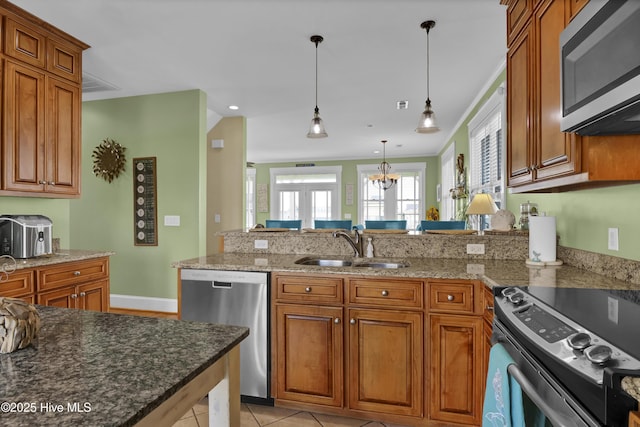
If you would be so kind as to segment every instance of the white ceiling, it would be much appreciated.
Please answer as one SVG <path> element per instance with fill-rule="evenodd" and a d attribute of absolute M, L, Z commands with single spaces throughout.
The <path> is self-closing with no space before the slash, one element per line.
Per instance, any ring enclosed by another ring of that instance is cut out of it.
<path fill-rule="evenodd" d="M 281 161 L 305 161 L 378 157 L 372 151 L 381 147 L 380 140 L 387 139 L 387 157 L 431 156 L 438 153 L 471 103 L 505 61 L 505 8 L 496 0 L 54 0 L 12 0 L 20 6 L 92 46 L 84 53 L 83 71 L 116 86 L 117 90 L 83 94 L 84 101 L 200 88 L 206 93 L 210 117 L 244 115 L 247 119 L 247 161 L 259 163 Z M 413 132 L 426 99 L 426 33 L 419 24 L 430 18 L 437 22 L 430 34 L 430 95 L 441 129 L 438 133 L 426 135 Z M 314 110 L 315 48 L 309 37 L 318 33 L 326 39 L 318 46 L 318 103 L 329 137 L 322 139 L 305 138 Z M 396 110 L 396 101 L 408 100 L 408 110 Z M 227 109 L 232 103 L 240 106 L 236 112 Z"/>

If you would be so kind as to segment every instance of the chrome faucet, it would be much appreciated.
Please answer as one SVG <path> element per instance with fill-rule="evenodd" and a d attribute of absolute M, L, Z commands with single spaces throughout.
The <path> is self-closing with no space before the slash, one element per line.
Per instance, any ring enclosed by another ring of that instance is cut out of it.
<path fill-rule="evenodd" d="M 362 257 L 362 249 L 361 245 L 360 233 L 355 229 L 355 239 L 352 238 L 350 234 L 345 231 L 340 230 L 338 231 L 334 231 L 332 234 L 335 239 L 341 236 L 345 238 L 354 251 L 354 257 Z"/>

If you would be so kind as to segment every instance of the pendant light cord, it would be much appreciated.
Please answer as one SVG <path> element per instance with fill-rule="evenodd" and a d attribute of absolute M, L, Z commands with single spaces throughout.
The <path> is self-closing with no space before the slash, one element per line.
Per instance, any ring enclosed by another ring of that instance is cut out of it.
<path fill-rule="evenodd" d="M 318 107 L 318 101 L 317 103 L 318 97 L 318 45 L 319 41 L 317 39 L 315 42 L 315 110 L 316 114 L 319 110 Z"/>
<path fill-rule="evenodd" d="M 426 30 L 427 36 L 426 57 L 427 56 L 426 64 L 427 66 L 427 82 L 426 80 L 427 86 L 427 100 L 430 100 L 430 83 L 429 85 L 430 77 L 430 64 L 429 57 L 430 59 L 429 48 L 429 34 L 430 28 L 427 26 Z"/>

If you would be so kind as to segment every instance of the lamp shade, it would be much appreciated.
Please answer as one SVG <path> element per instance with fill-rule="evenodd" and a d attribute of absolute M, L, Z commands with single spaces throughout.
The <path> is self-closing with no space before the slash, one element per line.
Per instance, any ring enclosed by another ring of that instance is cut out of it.
<path fill-rule="evenodd" d="M 490 194 L 486 193 L 481 193 L 475 195 L 467 208 L 466 213 L 468 215 L 484 215 L 497 213 L 498 209 L 493 199 Z"/>

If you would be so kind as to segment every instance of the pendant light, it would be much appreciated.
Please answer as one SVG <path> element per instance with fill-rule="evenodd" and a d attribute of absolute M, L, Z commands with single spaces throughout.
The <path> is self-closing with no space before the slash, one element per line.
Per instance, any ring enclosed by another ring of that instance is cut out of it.
<path fill-rule="evenodd" d="M 426 78 L 427 98 L 425 108 L 421 116 L 416 132 L 421 133 L 433 133 L 439 131 L 436 120 L 435 114 L 432 109 L 431 102 L 429 95 L 429 33 L 431 29 L 435 27 L 435 21 L 431 20 L 422 22 L 420 26 L 426 30 L 427 38 L 426 59 L 427 57 L 426 66 Z"/>
<path fill-rule="evenodd" d="M 328 136 L 325 129 L 324 124 L 322 120 L 319 115 L 319 109 L 317 104 L 318 84 L 318 67 L 317 50 L 318 44 L 323 41 L 323 37 L 319 35 L 313 35 L 310 39 L 311 42 L 315 44 L 316 50 L 315 73 L 315 99 L 316 103 L 314 113 L 309 130 L 307 137 L 310 138 L 323 138 Z"/>
<path fill-rule="evenodd" d="M 386 160 L 386 152 L 385 148 L 387 140 L 382 140 L 381 142 L 383 145 L 383 160 L 380 164 L 378 168 L 379 174 L 370 175 L 369 178 L 370 181 L 379 188 L 386 191 L 395 185 L 399 179 L 401 175 L 390 173 L 391 168 L 390 164 Z"/>

